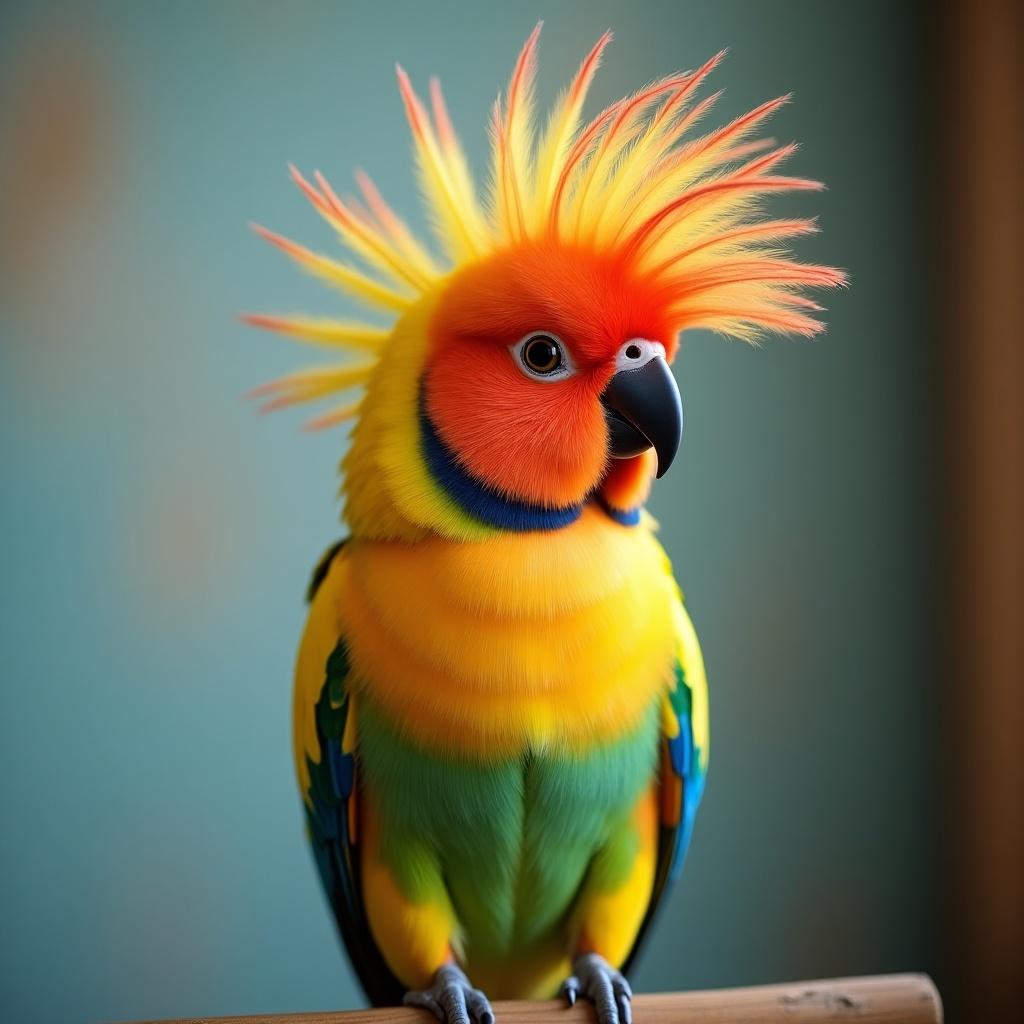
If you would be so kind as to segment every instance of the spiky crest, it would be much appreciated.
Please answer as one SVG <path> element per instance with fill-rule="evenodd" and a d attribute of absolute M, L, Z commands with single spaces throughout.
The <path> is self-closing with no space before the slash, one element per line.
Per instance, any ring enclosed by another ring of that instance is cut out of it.
<path fill-rule="evenodd" d="M 725 55 L 719 52 L 695 71 L 668 76 L 609 106 L 587 123 L 583 119 L 584 102 L 612 33 L 605 33 L 584 59 L 566 91 L 558 98 L 539 137 L 532 103 L 540 23 L 522 48 L 506 91 L 495 103 L 491 127 L 492 179 L 486 203 L 481 204 L 468 162 L 452 126 L 437 78 L 429 82 L 430 113 L 418 97 L 404 69 L 397 67 L 399 89 L 411 130 L 417 167 L 428 215 L 443 257 L 432 255 L 385 202 L 366 174 L 356 173 L 363 201 L 340 199 L 318 171 L 310 183 L 293 167 L 293 180 L 365 269 L 358 269 L 312 251 L 256 225 L 255 230 L 306 269 L 361 302 L 398 317 L 456 269 L 501 250 L 544 238 L 618 254 L 639 274 L 664 285 L 677 329 L 700 327 L 752 342 L 764 331 L 814 336 L 823 326 L 813 315 L 822 308 L 799 293 L 800 288 L 834 287 L 846 281 L 841 270 L 793 262 L 779 245 L 816 230 L 813 220 L 757 220 L 760 199 L 774 192 L 821 189 L 820 182 L 773 173 L 796 148 L 749 136 L 790 97 L 768 101 L 722 127 L 690 137 L 720 94 L 695 101 L 696 91 Z M 300 317 L 250 316 L 247 322 L 315 344 L 363 353 L 360 363 L 305 369 L 256 390 L 266 409 L 319 399 L 363 385 L 386 350 L 389 328 Z M 358 414 L 358 401 L 337 406 L 307 425 L 330 426 Z"/>

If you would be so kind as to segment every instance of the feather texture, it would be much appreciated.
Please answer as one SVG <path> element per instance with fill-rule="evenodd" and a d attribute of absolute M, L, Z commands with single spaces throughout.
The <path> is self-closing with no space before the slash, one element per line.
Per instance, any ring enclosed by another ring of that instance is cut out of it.
<path fill-rule="evenodd" d="M 412 545 L 354 541 L 332 550 L 319 568 L 296 674 L 295 754 L 317 860 L 356 970 L 375 1003 L 395 1001 L 403 986 L 424 986 L 451 949 L 491 997 L 550 997 L 568 970 L 571 948 L 595 949 L 615 965 L 630 960 L 658 901 L 682 862 L 706 771 L 708 748 L 706 686 L 699 649 L 666 558 L 649 528 L 618 528 L 593 506 L 558 533 L 499 533 L 475 543 L 432 540 Z"/>
<path fill-rule="evenodd" d="M 777 171 L 796 149 L 753 136 L 790 97 L 769 100 L 719 128 L 695 134 L 719 94 L 698 99 L 699 89 L 724 58 L 723 50 L 694 71 L 669 75 L 610 105 L 587 122 L 582 114 L 587 94 L 612 37 L 606 32 L 589 52 L 538 132 L 533 96 L 541 25 L 537 24 L 517 58 L 506 91 L 494 104 L 491 122 L 491 184 L 485 201 L 481 198 L 436 77 L 429 82 L 430 109 L 419 99 L 405 70 L 397 67 L 399 91 L 409 124 L 426 211 L 443 255 L 435 257 L 394 212 L 363 172 L 356 175 L 366 206 L 339 198 L 319 172 L 311 182 L 292 167 L 293 181 L 363 267 L 351 267 L 261 228 L 255 229 L 304 268 L 362 302 L 399 316 L 424 297 L 442 291 L 451 273 L 499 252 L 529 243 L 555 242 L 574 250 L 589 249 L 620 261 L 668 295 L 674 332 L 699 326 L 751 342 L 766 331 L 812 336 L 822 330 L 818 304 L 801 299 L 801 289 L 834 287 L 846 281 L 839 269 L 794 264 L 778 246 L 812 230 L 808 221 L 765 221 L 760 213 L 764 198 L 776 193 L 820 189 L 820 183 Z M 360 348 L 360 332 L 316 328 L 307 321 L 252 316 L 250 322 L 312 341 Z M 327 392 L 309 390 L 304 400 L 327 398 Z"/>

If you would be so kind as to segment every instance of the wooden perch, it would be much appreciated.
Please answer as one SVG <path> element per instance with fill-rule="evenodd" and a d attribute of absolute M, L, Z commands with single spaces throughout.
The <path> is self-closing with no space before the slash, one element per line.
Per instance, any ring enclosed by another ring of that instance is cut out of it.
<path fill-rule="evenodd" d="M 859 1024 L 942 1024 L 942 1003 L 934 985 L 927 975 L 909 974 L 818 981 L 696 992 L 637 995 L 633 1001 L 635 1024 L 821 1024 L 837 1021 L 855 1021 Z M 426 1011 L 398 1007 L 371 1010 L 254 1016 L 167 1021 L 162 1024 L 428 1024 L 435 1019 Z M 582 1002 L 571 1008 L 557 1000 L 536 1002 L 516 1001 L 494 1003 L 497 1024 L 594 1024 L 594 1008 Z"/>

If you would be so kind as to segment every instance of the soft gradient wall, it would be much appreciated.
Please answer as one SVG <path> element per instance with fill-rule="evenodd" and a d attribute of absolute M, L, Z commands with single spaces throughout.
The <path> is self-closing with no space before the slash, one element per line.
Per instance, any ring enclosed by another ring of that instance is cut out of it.
<path fill-rule="evenodd" d="M 703 641 L 711 679 L 714 747 L 708 791 L 685 878 L 664 913 L 636 980 L 646 990 L 931 967 L 933 657 L 927 635 L 931 599 L 929 477 L 933 353 L 921 276 L 918 63 L 912 14 L 885 3 L 336 3 L 332 4 L 5 4 L 0 11 L 0 444 L 3 471 L 0 739 L 0 1014 L 5 1020 L 46 1022 L 351 1007 L 360 1000 L 328 919 L 305 843 L 289 755 L 290 673 L 308 567 L 340 532 L 335 497 L 343 434 L 302 435 L 296 417 L 256 419 L 241 394 L 304 354 L 235 322 L 241 309 L 336 311 L 342 306 L 246 231 L 250 219 L 326 245 L 328 234 L 284 176 L 288 159 L 342 183 L 364 165 L 403 214 L 417 218 L 409 145 L 392 71 L 399 59 L 419 82 L 439 71 L 470 154 L 482 166 L 488 108 L 530 27 L 543 16 L 541 94 L 549 100 L 599 33 L 610 25 L 618 37 L 595 87 L 595 105 L 731 46 L 714 86 L 726 86 L 722 118 L 791 89 L 796 101 L 774 121 L 774 134 L 804 143 L 794 169 L 828 181 L 830 192 L 776 207 L 820 213 L 824 234 L 800 251 L 851 270 L 854 287 L 831 301 L 829 335 L 816 343 L 773 341 L 757 351 L 694 332 L 676 362 L 688 423 L 680 459 L 652 502 Z"/>

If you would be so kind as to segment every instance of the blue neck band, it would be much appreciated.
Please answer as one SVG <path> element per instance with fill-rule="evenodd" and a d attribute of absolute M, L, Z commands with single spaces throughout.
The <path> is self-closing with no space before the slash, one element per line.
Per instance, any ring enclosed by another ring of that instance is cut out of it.
<path fill-rule="evenodd" d="M 556 530 L 570 525 L 578 519 L 586 502 L 557 508 L 530 503 L 507 497 L 491 486 L 474 478 L 457 460 L 456 456 L 439 435 L 426 410 L 422 386 L 418 401 L 418 409 L 421 449 L 429 473 L 449 497 L 464 512 L 479 522 L 497 529 L 519 532 Z M 640 508 L 623 511 L 613 509 L 598 497 L 599 504 L 614 521 L 625 526 L 636 526 L 640 519 Z"/>
<path fill-rule="evenodd" d="M 519 532 L 556 530 L 569 525 L 578 519 L 582 510 L 582 503 L 559 508 L 553 508 L 529 503 L 506 497 L 489 485 L 475 479 L 458 462 L 454 454 L 439 436 L 426 411 L 422 388 L 419 398 L 419 417 L 421 448 L 429 473 L 451 499 L 467 514 L 481 523 L 499 529 Z"/>

